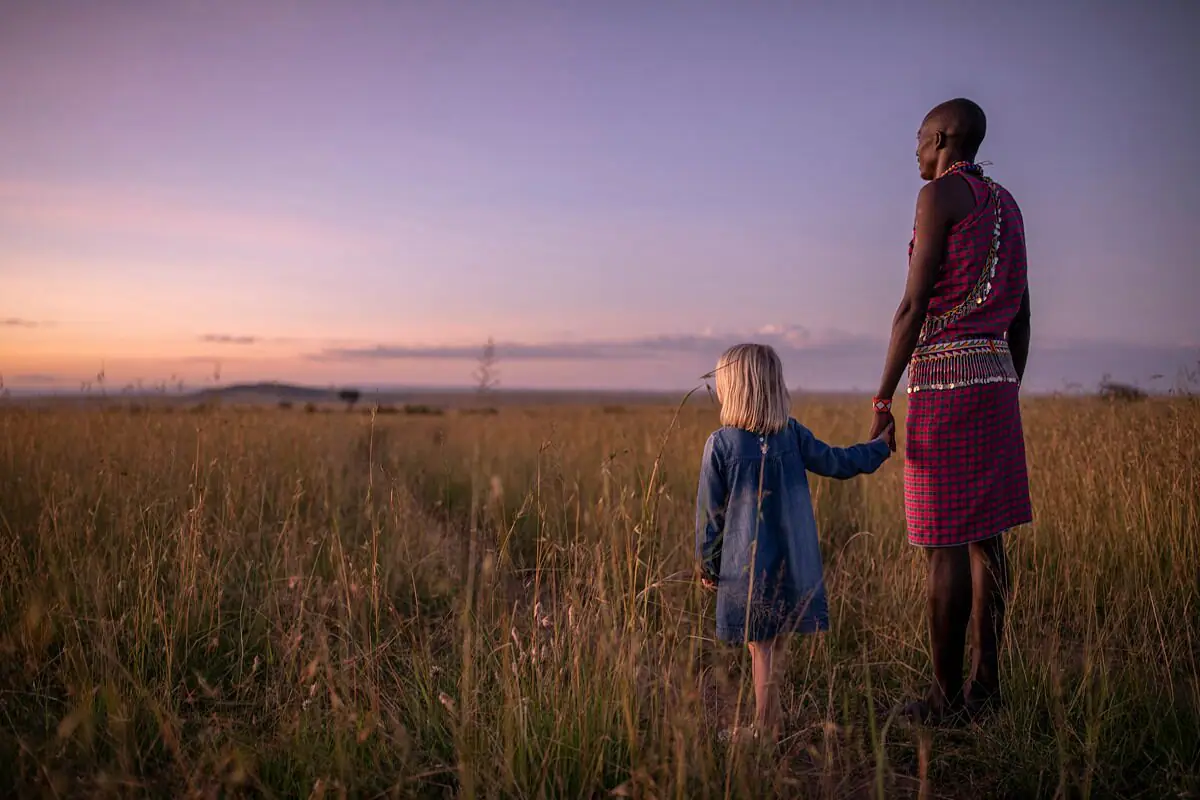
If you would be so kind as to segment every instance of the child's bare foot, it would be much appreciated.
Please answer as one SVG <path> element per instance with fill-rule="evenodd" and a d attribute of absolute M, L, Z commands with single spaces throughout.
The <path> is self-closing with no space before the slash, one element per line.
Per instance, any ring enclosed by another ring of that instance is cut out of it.
<path fill-rule="evenodd" d="M 747 726 L 743 727 L 732 727 L 721 730 L 718 735 L 718 741 L 724 744 L 744 743 L 754 741 L 759 738 L 759 732 L 757 728 L 753 726 Z"/>
<path fill-rule="evenodd" d="M 717 739 L 723 744 L 754 742 L 771 744 L 778 741 L 779 733 L 776 728 L 769 728 L 757 725 L 727 728 L 720 731 Z"/>

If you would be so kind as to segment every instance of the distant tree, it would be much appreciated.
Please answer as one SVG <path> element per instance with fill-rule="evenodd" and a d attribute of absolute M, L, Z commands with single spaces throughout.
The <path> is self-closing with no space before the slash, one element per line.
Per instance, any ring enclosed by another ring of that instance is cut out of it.
<path fill-rule="evenodd" d="M 1179 370 L 1175 385 L 1169 393 L 1176 396 L 1194 397 L 1200 393 L 1200 360 L 1198 360 L 1194 367 L 1183 367 Z"/>
<path fill-rule="evenodd" d="M 499 383 L 498 372 L 496 368 L 497 358 L 495 344 L 493 338 L 489 337 L 484 347 L 473 375 L 479 394 L 483 395 L 495 388 Z"/>
<path fill-rule="evenodd" d="M 338 392 L 339 399 L 346 403 L 348 407 L 348 411 L 352 410 L 354 406 L 361 398 L 361 392 L 356 389 L 344 389 Z"/>
<path fill-rule="evenodd" d="M 1146 399 L 1147 393 L 1139 387 L 1129 384 L 1116 382 L 1106 375 L 1099 385 L 1099 396 L 1109 400 L 1128 402 L 1140 401 Z"/>

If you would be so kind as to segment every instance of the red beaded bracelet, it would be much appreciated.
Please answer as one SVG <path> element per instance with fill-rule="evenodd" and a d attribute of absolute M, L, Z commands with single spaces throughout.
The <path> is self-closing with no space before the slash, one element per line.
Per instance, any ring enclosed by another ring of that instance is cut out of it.
<path fill-rule="evenodd" d="M 892 408 L 892 398 L 885 398 L 875 397 L 873 400 L 873 407 L 876 413 L 889 413 Z"/>

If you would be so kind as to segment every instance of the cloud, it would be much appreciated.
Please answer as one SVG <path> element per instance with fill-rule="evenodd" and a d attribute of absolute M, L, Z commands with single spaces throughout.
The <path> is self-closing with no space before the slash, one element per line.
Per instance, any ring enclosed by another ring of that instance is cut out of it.
<path fill-rule="evenodd" d="M 68 381 L 68 379 L 58 375 L 43 373 L 25 373 L 11 376 L 11 383 L 32 386 L 49 386 L 58 385 Z"/>
<path fill-rule="evenodd" d="M 261 338 L 256 336 L 246 335 L 214 334 L 206 334 L 198 338 L 201 342 L 215 344 L 252 345 L 260 342 Z"/>
<path fill-rule="evenodd" d="M 758 329 L 757 335 L 767 337 L 773 337 L 793 346 L 801 346 L 812 341 L 813 337 L 809 329 L 798 325 L 782 325 L 768 324 Z M 843 334 L 836 334 L 843 337 Z"/>
<path fill-rule="evenodd" d="M 73 387 L 78 385 L 78 381 L 66 376 L 48 373 L 27 373 L 0 375 L 0 394 L 9 393 L 24 393 L 60 389 L 69 385 Z"/>
<path fill-rule="evenodd" d="M 0 326 L 9 327 L 14 327 L 31 328 L 38 327 L 42 324 L 36 321 L 19 318 L 7 318 L 3 319 L 0 319 Z"/>
<path fill-rule="evenodd" d="M 600 339 L 535 343 L 519 342 L 499 342 L 495 344 L 497 358 L 504 361 L 616 361 L 661 359 L 692 355 L 715 360 L 721 351 L 738 342 L 753 341 L 773 345 L 781 355 L 859 353 L 869 348 L 871 352 L 882 353 L 882 341 L 831 330 L 818 336 L 799 325 L 766 325 L 753 332 L 719 334 L 709 331 L 701 334 L 655 335 L 629 339 Z M 307 356 L 314 361 L 392 361 L 429 359 L 450 360 L 475 360 L 481 356 L 483 345 L 429 345 L 377 344 L 368 346 L 327 348 Z"/>

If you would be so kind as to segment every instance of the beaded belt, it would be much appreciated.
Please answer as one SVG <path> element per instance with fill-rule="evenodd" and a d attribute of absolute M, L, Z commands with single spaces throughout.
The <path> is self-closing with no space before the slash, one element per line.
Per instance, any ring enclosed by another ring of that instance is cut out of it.
<path fill-rule="evenodd" d="M 909 394 L 923 391 L 944 390 L 983 384 L 1019 382 L 1007 341 L 1000 339 L 967 339 L 916 347 L 909 365 Z"/>

